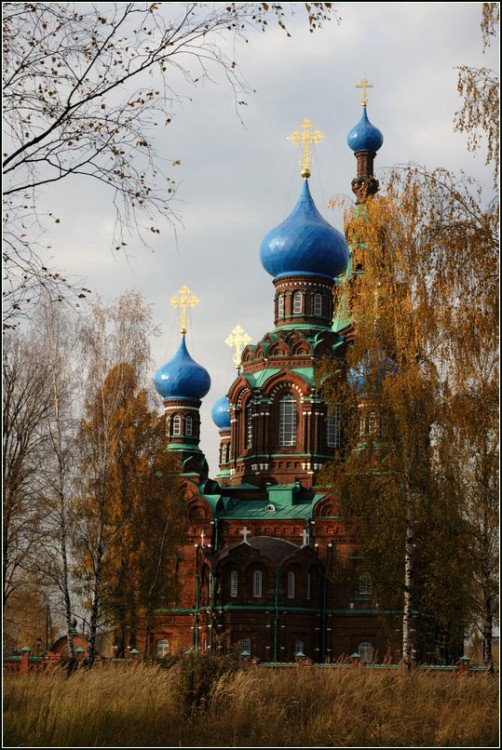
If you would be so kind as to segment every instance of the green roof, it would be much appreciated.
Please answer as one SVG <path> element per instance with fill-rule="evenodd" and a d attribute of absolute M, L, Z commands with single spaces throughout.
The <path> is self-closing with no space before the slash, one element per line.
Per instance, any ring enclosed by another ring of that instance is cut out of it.
<path fill-rule="evenodd" d="M 273 368 L 267 368 L 256 373 L 244 373 L 244 377 L 252 388 L 261 388 L 267 380 L 285 368 L 282 367 L 277 367 Z M 314 374 L 313 367 L 297 368 L 291 368 L 287 367 L 288 371 L 298 374 L 309 386 L 313 383 Z"/>
<path fill-rule="evenodd" d="M 267 519 L 273 520 L 282 519 L 307 519 L 311 517 L 313 506 L 316 500 L 295 503 L 279 501 L 274 497 L 270 499 L 256 500 L 245 500 L 230 498 L 228 503 L 222 513 L 218 513 L 218 517 L 225 519 L 230 519 L 249 520 L 258 519 L 262 520 Z M 268 509 L 272 504 L 276 510 Z"/>

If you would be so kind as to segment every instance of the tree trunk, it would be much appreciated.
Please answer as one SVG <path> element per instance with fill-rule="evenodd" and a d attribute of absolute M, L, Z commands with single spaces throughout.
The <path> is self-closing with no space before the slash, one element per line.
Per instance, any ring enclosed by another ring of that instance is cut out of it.
<path fill-rule="evenodd" d="M 406 530 L 404 564 L 404 590 L 403 613 L 403 628 L 402 655 L 403 663 L 409 670 L 412 666 L 413 648 L 413 630 L 412 626 L 413 622 L 412 607 L 413 571 L 414 543 L 414 523 L 412 505 L 412 496 L 410 492 L 407 492 L 406 501 L 407 505 L 406 518 Z"/>
<path fill-rule="evenodd" d="M 493 631 L 493 617 L 491 597 L 486 597 L 484 604 L 484 614 L 482 628 L 483 663 L 487 667 L 488 671 L 493 672 L 494 668 L 494 664 L 492 647 Z"/>

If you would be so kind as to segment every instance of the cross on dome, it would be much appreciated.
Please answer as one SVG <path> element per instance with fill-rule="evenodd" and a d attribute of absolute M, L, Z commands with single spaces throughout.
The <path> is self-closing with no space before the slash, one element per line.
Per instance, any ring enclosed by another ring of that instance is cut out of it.
<path fill-rule="evenodd" d="M 190 307 L 194 307 L 200 302 L 196 295 L 192 293 L 190 289 L 186 286 L 181 287 L 177 295 L 174 295 L 171 299 L 171 305 L 176 308 L 180 308 L 179 309 L 180 333 L 185 334 L 187 330 L 187 326 L 189 310 Z"/>
<path fill-rule="evenodd" d="M 362 90 L 362 106 L 365 107 L 367 106 L 367 89 L 373 87 L 373 85 L 369 83 L 367 79 L 363 78 L 360 84 L 356 84 L 355 88 L 361 88 Z"/>
<path fill-rule="evenodd" d="M 247 344 L 251 341 L 251 337 L 247 333 L 240 325 L 237 325 L 228 336 L 225 342 L 230 348 L 234 348 L 233 361 L 237 369 L 240 369 L 242 352 Z"/>
<path fill-rule="evenodd" d="M 311 176 L 310 167 L 312 166 L 311 149 L 311 143 L 318 143 L 324 138 L 324 134 L 318 130 L 313 131 L 314 125 L 310 119 L 306 118 L 299 127 L 303 132 L 296 131 L 286 138 L 296 146 L 303 144 L 302 156 L 300 160 L 300 164 L 302 168 L 301 176 L 306 179 Z"/>

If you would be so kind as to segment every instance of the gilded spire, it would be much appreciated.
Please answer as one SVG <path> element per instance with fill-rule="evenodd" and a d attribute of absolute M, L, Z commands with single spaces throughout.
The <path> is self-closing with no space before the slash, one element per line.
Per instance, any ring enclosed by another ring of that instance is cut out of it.
<path fill-rule="evenodd" d="M 229 347 L 234 349 L 233 361 L 237 369 L 239 369 L 241 364 L 241 359 L 242 353 L 245 347 L 251 340 L 251 338 L 241 326 L 237 325 L 228 336 L 225 342 Z"/>
<path fill-rule="evenodd" d="M 300 164 L 302 168 L 301 176 L 306 179 L 311 176 L 310 167 L 312 166 L 311 147 L 311 143 L 318 143 L 324 138 L 324 134 L 317 130 L 313 131 L 314 125 L 310 119 L 306 118 L 299 127 L 302 132 L 296 131 L 286 138 L 296 146 L 302 143 L 302 156 L 300 160 Z"/>
<path fill-rule="evenodd" d="M 367 107 L 367 89 L 373 87 L 373 85 L 369 83 L 367 79 L 363 78 L 360 84 L 356 84 L 355 88 L 361 88 L 362 90 L 362 97 L 361 101 L 363 107 Z"/>
<path fill-rule="evenodd" d="M 177 295 L 174 295 L 171 299 L 171 305 L 176 308 L 179 308 L 180 333 L 185 334 L 187 330 L 187 325 L 189 312 L 189 308 L 194 307 L 199 303 L 199 299 L 194 295 L 186 285 L 181 287 Z"/>

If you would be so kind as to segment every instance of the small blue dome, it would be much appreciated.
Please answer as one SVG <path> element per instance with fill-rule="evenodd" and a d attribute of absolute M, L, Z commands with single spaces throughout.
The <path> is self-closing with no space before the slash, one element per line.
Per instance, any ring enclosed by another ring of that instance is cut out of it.
<path fill-rule="evenodd" d="M 211 414 L 213 421 L 220 430 L 230 429 L 231 425 L 231 420 L 229 411 L 230 405 L 228 398 L 225 396 L 215 402 L 212 408 Z"/>
<path fill-rule="evenodd" d="M 156 390 L 163 399 L 185 399 L 200 400 L 206 395 L 210 388 L 211 382 L 209 374 L 205 369 L 193 360 L 188 352 L 185 341 L 185 336 L 183 335 L 179 349 L 171 360 L 158 369 L 153 379 Z"/>
<path fill-rule="evenodd" d="M 261 262 L 266 271 L 274 277 L 315 275 L 331 279 L 342 274 L 345 270 L 348 262 L 349 252 L 344 236 L 324 219 L 316 208 L 310 193 L 307 180 L 305 180 L 299 200 L 290 215 L 280 225 L 269 232 L 261 243 L 260 254 Z"/>
<path fill-rule="evenodd" d="M 349 133 L 347 137 L 347 142 L 350 148 L 355 152 L 361 152 L 368 151 L 375 152 L 379 150 L 383 143 L 383 136 L 380 130 L 371 124 L 367 116 L 366 107 L 363 107 L 363 113 L 360 121 Z"/>
<path fill-rule="evenodd" d="M 376 382 L 374 383 L 378 388 L 381 384 L 383 379 L 389 375 L 396 374 L 399 370 L 394 360 L 380 352 L 371 358 L 369 352 L 365 355 L 359 364 L 351 368 L 347 374 L 347 383 L 354 392 L 358 393 L 362 396 L 366 396 L 367 385 L 376 374 Z"/>

